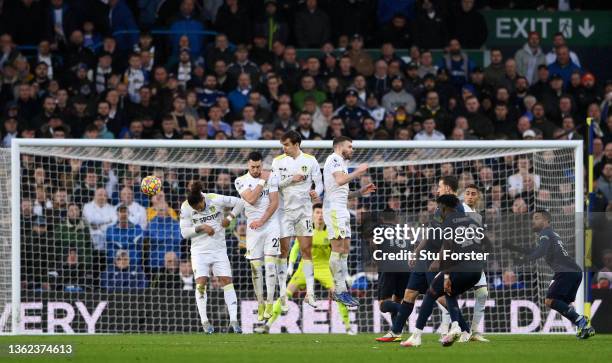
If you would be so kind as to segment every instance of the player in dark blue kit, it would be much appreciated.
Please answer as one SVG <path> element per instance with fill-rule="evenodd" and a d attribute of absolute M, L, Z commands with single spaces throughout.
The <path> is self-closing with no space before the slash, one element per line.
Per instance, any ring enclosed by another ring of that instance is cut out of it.
<path fill-rule="evenodd" d="M 437 272 L 438 263 L 433 261 L 419 260 L 417 261 L 411 261 L 412 270 L 401 304 L 395 303 L 395 305 L 388 302 L 386 308 L 397 313 L 396 317 L 393 320 L 393 326 L 391 330 L 383 336 L 375 340 L 381 342 L 395 342 L 401 340 L 401 334 L 405 324 L 413 310 L 415 302 L 419 294 L 424 294 Z M 458 181 L 456 177 L 452 176 L 445 176 L 440 179 L 437 192 L 438 196 L 451 195 L 456 197 L 458 188 Z M 442 241 L 438 239 L 433 238 L 422 241 L 414 251 L 417 257 L 420 255 L 420 251 L 423 250 L 434 253 L 438 253 L 442 245 Z M 438 305 L 447 319 L 443 317 L 443 321 L 440 328 L 441 334 L 446 334 L 450 321 L 445 306 L 444 297 L 442 297 Z M 437 208 L 431 221 L 429 226 L 434 228 L 441 226 L 442 220 L 440 208 Z M 464 212 L 462 203 L 458 203 L 456 207 L 459 212 Z M 467 328 L 466 322 L 461 322 L 461 328 Z"/>
<path fill-rule="evenodd" d="M 410 272 L 405 270 L 399 266 L 392 266 L 395 267 L 391 272 L 388 267 L 386 271 L 379 271 L 378 286 L 378 298 L 380 311 L 386 313 L 390 313 L 392 323 L 397 315 L 399 306 L 401 301 L 410 276 Z M 383 227 L 387 226 L 393 228 L 398 222 L 396 212 L 390 209 L 383 211 L 382 215 L 381 226 Z M 402 336 L 398 336 L 393 341 L 400 341 Z M 388 249 L 388 252 L 395 252 Z"/>
<path fill-rule="evenodd" d="M 457 302 L 457 296 L 472 288 L 479 282 L 484 266 L 484 253 L 483 243 L 485 239 L 484 234 L 478 234 L 477 229 L 482 227 L 470 216 L 464 212 L 458 199 L 455 195 L 442 195 L 437 200 L 441 221 L 441 227 L 443 231 L 451 230 L 453 238 L 446 237 L 446 233 L 440 253 L 440 270 L 433 279 L 426 293 L 418 315 L 415 331 L 410 338 L 400 344 L 406 347 L 415 347 L 421 345 L 421 336 L 426 323 L 432 313 L 434 304 L 440 297 L 445 296 L 447 308 L 453 323 L 448 333 L 440 341 L 445 346 L 450 346 L 459 338 L 463 329 L 469 330 L 463 318 Z M 458 233 L 471 228 L 470 235 Z M 460 321 L 466 327 L 459 327 Z"/>
<path fill-rule="evenodd" d="M 539 233 L 537 246 L 532 251 L 508 244 L 503 245 L 509 249 L 521 253 L 522 257 L 520 261 L 524 263 L 536 260 L 543 257 L 554 273 L 553 279 L 548 289 L 544 304 L 559 313 L 577 326 L 577 338 L 586 339 L 595 335 L 595 331 L 590 325 L 588 317 L 579 315 L 570 304 L 574 302 L 577 292 L 582 280 L 582 270 L 568 254 L 560 237 L 551 227 L 551 216 L 549 212 L 544 210 L 534 212 L 532 219 L 532 227 L 534 231 Z"/>

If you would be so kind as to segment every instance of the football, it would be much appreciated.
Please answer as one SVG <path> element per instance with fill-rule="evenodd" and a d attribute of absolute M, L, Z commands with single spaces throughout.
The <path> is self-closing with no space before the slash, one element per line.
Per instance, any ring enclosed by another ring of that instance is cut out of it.
<path fill-rule="evenodd" d="M 146 195 L 150 197 L 154 196 L 160 192 L 162 188 L 162 183 L 161 179 L 156 176 L 151 175 L 146 177 L 142 179 L 141 184 L 141 191 Z"/>

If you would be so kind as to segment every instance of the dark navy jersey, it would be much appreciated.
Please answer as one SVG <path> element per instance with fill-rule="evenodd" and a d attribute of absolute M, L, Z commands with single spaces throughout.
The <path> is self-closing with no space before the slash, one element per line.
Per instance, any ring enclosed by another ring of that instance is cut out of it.
<path fill-rule="evenodd" d="M 346 105 L 342 106 L 336 111 L 336 115 L 342 118 L 346 122 L 349 120 L 354 120 L 361 121 L 365 117 L 370 115 L 368 111 L 358 106 L 353 107 L 349 107 Z"/>
<path fill-rule="evenodd" d="M 468 214 L 458 211 L 450 214 L 445 218 L 441 226 L 443 231 L 451 230 L 454 231 L 452 240 L 447 238 L 444 241 L 444 250 L 463 255 L 480 253 L 484 252 L 482 235 L 477 232 L 478 228 L 482 228 L 481 224 L 476 221 Z M 472 272 L 484 269 L 484 261 L 475 259 L 465 259 L 457 260 L 449 259 L 443 260 L 443 255 L 441 258 L 440 271 L 468 271 Z M 470 234 L 465 232 L 470 230 Z"/>
<path fill-rule="evenodd" d="M 432 252 L 439 252 L 442 246 L 443 240 L 438 238 L 430 238 L 427 242 L 425 250 Z M 434 228 L 442 226 L 443 222 L 440 208 L 436 206 L 432 220 L 431 219 L 429 223 L 429 227 Z M 459 203 L 456 207 L 457 213 L 464 214 L 465 212 L 462 203 Z"/>
<path fill-rule="evenodd" d="M 542 257 L 544 257 L 546 262 L 554 272 L 580 272 L 581 268 L 576 263 L 573 258 L 569 255 L 559 235 L 550 227 L 549 227 L 542 230 L 539 234 L 537 247 L 526 254 L 526 261 L 532 261 Z"/>

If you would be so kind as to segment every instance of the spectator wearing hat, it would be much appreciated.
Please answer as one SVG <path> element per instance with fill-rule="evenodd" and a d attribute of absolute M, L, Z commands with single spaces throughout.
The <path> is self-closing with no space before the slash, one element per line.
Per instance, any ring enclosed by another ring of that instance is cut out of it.
<path fill-rule="evenodd" d="M 415 112 L 416 106 L 416 102 L 414 97 L 404 89 L 404 84 L 403 80 L 399 77 L 394 77 L 391 82 L 391 90 L 384 95 L 382 99 L 382 105 L 386 110 L 388 112 L 394 112 L 398 107 L 403 106 L 410 115 Z"/>
<path fill-rule="evenodd" d="M 299 48 L 318 48 L 330 39 L 331 33 L 331 28 L 330 19 L 327 13 L 319 8 L 317 0 L 306 0 L 302 9 L 295 14 L 294 34 L 295 34 L 297 44 Z"/>
<path fill-rule="evenodd" d="M 577 107 L 580 112 L 585 112 L 589 104 L 596 103 L 601 103 L 603 98 L 602 97 L 602 89 L 597 85 L 596 78 L 593 73 L 587 72 L 582 75 L 581 80 L 581 88 L 577 91 L 575 95 L 575 99 Z"/>
<path fill-rule="evenodd" d="M 537 70 L 540 65 L 546 65 L 546 57 L 540 45 L 541 39 L 539 33 L 535 32 L 529 32 L 528 39 L 521 49 L 517 50 L 514 57 L 517 63 L 517 69 L 518 73 L 526 78 L 530 84 L 534 84 L 537 80 Z"/>
<path fill-rule="evenodd" d="M 346 92 L 345 101 L 344 105 L 337 109 L 334 115 L 341 117 L 346 124 L 349 120 L 355 120 L 360 122 L 364 117 L 369 116 L 369 113 L 363 108 L 358 105 L 358 95 L 357 91 L 351 88 Z"/>
<path fill-rule="evenodd" d="M 367 77 L 371 76 L 374 72 L 374 63 L 372 57 L 363 49 L 364 41 L 362 35 L 358 34 L 354 34 L 351 39 L 350 45 L 350 49 L 347 53 L 348 57 L 350 58 L 352 67 L 354 67 L 357 72 Z"/>
<path fill-rule="evenodd" d="M 289 34 L 289 29 L 287 23 L 278 11 L 278 5 L 276 0 L 264 0 L 264 6 L 265 12 L 263 16 L 255 25 L 255 34 L 259 34 L 265 37 L 268 50 L 272 51 L 274 42 L 279 42 L 286 45 Z"/>

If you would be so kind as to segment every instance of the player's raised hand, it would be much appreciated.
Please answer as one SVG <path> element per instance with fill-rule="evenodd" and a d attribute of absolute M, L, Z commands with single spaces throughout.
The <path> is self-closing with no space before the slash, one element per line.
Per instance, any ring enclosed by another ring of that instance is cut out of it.
<path fill-rule="evenodd" d="M 377 189 L 376 185 L 372 183 L 370 183 L 363 187 L 362 187 L 360 192 L 362 196 L 365 195 L 367 195 L 371 193 L 374 193 Z"/>
<path fill-rule="evenodd" d="M 311 198 L 311 200 L 315 203 L 320 202 L 319 197 L 319 196 L 315 190 L 310 190 L 309 194 Z"/>
<path fill-rule="evenodd" d="M 295 174 L 297 175 L 293 175 L 292 180 L 292 182 L 296 182 L 295 183 L 303 181 L 306 178 L 305 175 L 299 174 Z"/>
<path fill-rule="evenodd" d="M 359 175 L 362 175 L 366 173 L 369 167 L 367 163 L 362 163 L 357 166 L 356 171 Z"/>
<path fill-rule="evenodd" d="M 253 230 L 255 230 L 261 227 L 263 224 L 262 220 L 258 219 L 256 220 L 255 220 L 248 226 Z"/>
<path fill-rule="evenodd" d="M 201 233 L 205 233 L 209 235 L 210 236 L 214 235 L 215 232 L 213 228 L 210 226 L 206 224 L 199 225 L 201 226 L 196 227 L 196 232 Z"/>
<path fill-rule="evenodd" d="M 266 170 L 263 170 L 261 173 L 260 178 L 267 181 L 267 179 L 268 181 L 271 174 L 270 171 Z"/>

